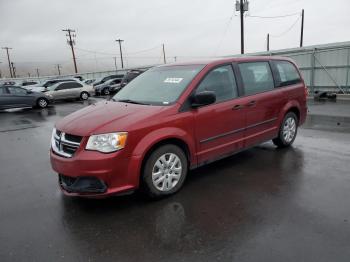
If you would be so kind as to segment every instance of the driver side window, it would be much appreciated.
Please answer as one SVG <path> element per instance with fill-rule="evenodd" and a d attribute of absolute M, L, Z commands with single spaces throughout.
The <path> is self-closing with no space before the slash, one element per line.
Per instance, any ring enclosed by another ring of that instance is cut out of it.
<path fill-rule="evenodd" d="M 216 96 L 216 102 L 219 102 L 229 100 L 238 97 L 237 88 L 236 82 L 233 70 L 231 65 L 227 65 L 219 67 L 214 69 L 207 74 L 204 79 L 199 85 L 195 93 L 206 91 L 213 91 Z"/>

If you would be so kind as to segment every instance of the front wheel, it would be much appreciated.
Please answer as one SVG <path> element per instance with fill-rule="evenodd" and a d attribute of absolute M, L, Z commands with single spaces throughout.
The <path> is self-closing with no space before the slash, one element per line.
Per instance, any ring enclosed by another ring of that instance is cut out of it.
<path fill-rule="evenodd" d="M 87 92 L 83 92 L 80 94 L 80 98 L 83 100 L 87 100 L 89 98 L 89 94 Z"/>
<path fill-rule="evenodd" d="M 294 141 L 296 137 L 297 133 L 298 123 L 298 119 L 295 113 L 291 112 L 290 112 L 285 115 L 285 116 L 280 127 L 279 134 L 277 138 L 273 139 L 273 143 L 277 146 L 281 148 L 290 146 Z"/>
<path fill-rule="evenodd" d="M 39 98 L 37 101 L 37 106 L 40 108 L 46 108 L 48 105 L 48 100 L 44 98 Z"/>
<path fill-rule="evenodd" d="M 186 156 L 182 149 L 177 146 L 169 144 L 160 147 L 153 152 L 151 154 L 146 161 L 143 172 L 143 184 L 145 191 L 150 197 L 155 198 L 169 195 L 173 194 L 179 190 L 182 186 L 186 178 L 188 165 Z"/>

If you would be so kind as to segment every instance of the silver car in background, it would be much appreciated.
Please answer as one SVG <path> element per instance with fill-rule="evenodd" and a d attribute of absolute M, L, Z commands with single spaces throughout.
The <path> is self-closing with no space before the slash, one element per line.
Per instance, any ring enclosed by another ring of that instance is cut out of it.
<path fill-rule="evenodd" d="M 45 94 L 49 97 L 54 100 L 69 99 L 78 98 L 82 100 L 87 100 L 90 96 L 94 94 L 94 91 L 92 86 L 77 82 L 73 81 L 66 82 L 60 82 L 48 87 L 49 92 L 48 90 Z"/>

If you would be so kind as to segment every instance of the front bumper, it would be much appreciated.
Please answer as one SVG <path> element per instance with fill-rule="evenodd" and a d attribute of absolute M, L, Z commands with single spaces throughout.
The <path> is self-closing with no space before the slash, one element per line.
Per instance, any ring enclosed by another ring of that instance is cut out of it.
<path fill-rule="evenodd" d="M 62 190 L 66 195 L 75 196 L 82 196 L 97 197 L 113 195 L 136 189 L 139 185 L 139 178 L 141 162 L 141 156 L 133 156 L 125 158 L 121 157 L 118 152 L 107 154 L 91 151 L 82 150 L 76 154 L 71 158 L 67 158 L 57 155 L 50 149 L 50 158 L 52 167 L 59 175 L 59 184 Z"/>

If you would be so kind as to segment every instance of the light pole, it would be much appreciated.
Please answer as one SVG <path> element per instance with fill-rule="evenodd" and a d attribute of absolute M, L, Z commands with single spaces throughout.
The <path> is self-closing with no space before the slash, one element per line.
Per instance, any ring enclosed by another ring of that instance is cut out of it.
<path fill-rule="evenodd" d="M 249 9 L 249 2 L 246 0 L 237 0 L 236 3 L 236 11 L 238 11 L 240 12 L 240 16 L 241 32 L 241 54 L 244 54 L 244 12 L 248 11 Z"/>
<path fill-rule="evenodd" d="M 124 68 L 123 59 L 122 52 L 121 43 L 125 40 L 117 39 L 118 40 L 114 40 L 119 43 L 120 54 L 121 60 L 121 64 L 122 68 Z"/>

